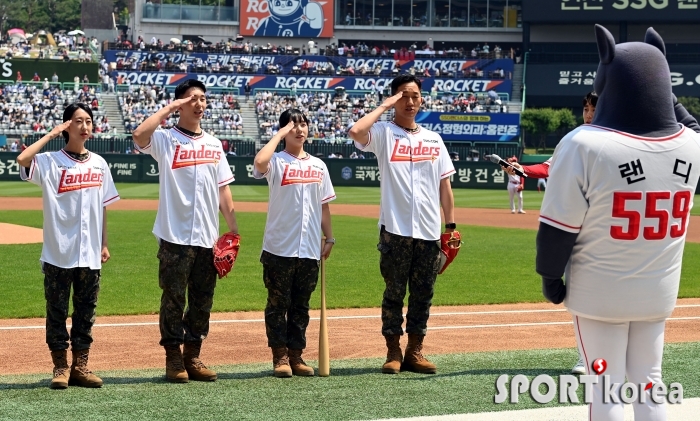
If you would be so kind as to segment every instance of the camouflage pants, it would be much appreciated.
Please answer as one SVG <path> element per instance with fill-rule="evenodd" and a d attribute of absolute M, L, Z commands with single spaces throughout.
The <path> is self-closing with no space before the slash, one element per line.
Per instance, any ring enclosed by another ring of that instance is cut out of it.
<path fill-rule="evenodd" d="M 213 299 L 217 276 L 216 268 L 213 263 L 213 248 L 207 248 L 174 244 L 161 239 L 158 255 L 160 261 L 159 268 L 159 285 L 162 290 L 160 313 L 160 327 L 161 337 L 160 346 L 178 345 L 184 342 L 200 342 L 208 336 L 210 314 L 213 303 Z"/>
<path fill-rule="evenodd" d="M 285 347 L 292 349 L 306 349 L 306 330 L 309 323 L 309 304 L 310 298 L 317 285 L 319 269 L 319 261 L 312 259 L 282 257 L 263 251 L 260 261 L 263 265 L 263 280 L 268 292 L 268 297 L 265 312 L 266 333 L 268 340 L 268 346 L 272 348 Z"/>
<path fill-rule="evenodd" d="M 100 270 L 93 270 L 85 267 L 64 269 L 47 263 L 43 263 L 45 297 L 46 301 L 46 343 L 51 351 L 65 350 L 69 348 L 68 340 L 71 341 L 73 351 L 88 349 L 93 341 L 91 330 L 95 320 L 95 312 L 100 284 Z M 71 332 L 69 336 L 66 326 L 66 320 L 68 315 L 71 284 L 73 288 L 73 307 Z"/>
<path fill-rule="evenodd" d="M 406 332 L 412 334 L 425 335 L 427 331 L 427 323 L 434 290 L 434 286 L 439 268 L 439 251 L 438 242 L 404 237 L 387 232 L 382 225 L 378 247 L 380 254 L 380 271 L 386 283 L 382 304 L 382 335 L 403 335 L 402 325 L 403 321 L 402 312 L 407 285 L 409 290 L 408 309 L 406 316 Z"/>

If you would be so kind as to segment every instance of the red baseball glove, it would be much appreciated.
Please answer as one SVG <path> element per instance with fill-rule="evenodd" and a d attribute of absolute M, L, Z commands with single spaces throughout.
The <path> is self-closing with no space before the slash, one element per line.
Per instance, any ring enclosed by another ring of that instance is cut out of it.
<path fill-rule="evenodd" d="M 524 187 L 521 185 L 520 184 L 517 188 L 517 192 L 519 192 L 523 191 Z"/>
<path fill-rule="evenodd" d="M 440 268 L 438 273 L 442 274 L 454 259 L 457 255 L 462 245 L 461 236 L 458 231 L 456 231 L 441 234 L 440 243 L 441 241 L 440 262 Z"/>
<path fill-rule="evenodd" d="M 222 278 L 230 272 L 236 260 L 240 246 L 240 235 L 228 232 L 222 235 L 217 241 L 213 248 L 214 259 L 214 263 L 220 279 Z"/>

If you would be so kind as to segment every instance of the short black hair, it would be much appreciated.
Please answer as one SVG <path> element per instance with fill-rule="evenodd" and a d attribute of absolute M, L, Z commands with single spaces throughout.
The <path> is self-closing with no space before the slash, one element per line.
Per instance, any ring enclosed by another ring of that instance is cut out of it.
<path fill-rule="evenodd" d="M 396 94 L 401 86 L 408 83 L 416 83 L 420 92 L 421 86 L 422 88 L 422 83 L 420 79 L 414 75 L 407 74 L 403 74 L 398 76 L 392 80 L 391 87 L 391 91 L 392 95 Z"/>
<path fill-rule="evenodd" d="M 297 109 L 288 109 L 281 114 L 279 118 L 279 122 L 280 128 L 285 127 L 291 121 L 295 123 L 299 123 L 302 121 L 308 125 L 309 121 L 306 115 Z"/>
<path fill-rule="evenodd" d="M 596 92 L 595 91 L 591 91 L 583 97 L 583 107 L 585 107 L 589 104 L 594 107 L 596 107 L 598 96 Z"/>
<path fill-rule="evenodd" d="M 89 116 L 91 120 L 94 120 L 92 111 L 88 105 L 83 103 L 73 103 L 69 105 L 64 109 L 63 118 L 63 122 L 71 120 L 73 116 L 78 109 L 81 109 L 86 112 Z M 69 140 L 69 134 L 66 130 L 62 131 L 62 135 L 64 138 L 66 145 Z"/>
<path fill-rule="evenodd" d="M 205 93 L 207 92 L 206 87 L 202 82 L 195 79 L 187 79 L 176 87 L 174 94 L 175 95 L 175 99 L 179 99 L 183 98 L 185 94 L 188 90 L 192 88 L 196 88 L 200 89 Z"/>

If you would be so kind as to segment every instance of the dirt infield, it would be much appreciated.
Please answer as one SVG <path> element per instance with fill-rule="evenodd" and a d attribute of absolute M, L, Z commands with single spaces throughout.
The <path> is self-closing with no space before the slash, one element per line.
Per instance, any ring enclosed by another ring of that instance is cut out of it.
<path fill-rule="evenodd" d="M 570 316 L 562 306 L 542 304 L 525 304 L 433 307 L 425 347 L 426 354 L 574 347 L 575 343 Z M 95 340 L 90 359 L 93 370 L 152 368 L 164 366 L 164 352 L 159 345 L 158 315 L 140 316 L 99 317 L 93 330 Z M 202 355 L 208 364 L 217 365 L 271 361 L 270 352 L 266 344 L 263 312 L 213 313 L 210 334 L 204 345 Z M 386 352 L 381 330 L 380 309 L 329 310 L 330 355 L 332 359 L 382 357 Z M 50 354 L 45 344 L 44 319 L 0 320 L 0 373 L 11 374 L 51 372 Z M 538 227 L 538 211 L 512 215 L 506 210 L 455 208 L 455 219 L 458 224 L 530 229 Z M 681 342 L 700 341 L 700 299 L 681 299 L 666 328 L 666 342 Z M 380 209 L 374 205 L 332 205 L 332 214 L 377 218 Z M 41 198 L 2 198 L 0 210 L 42 210 Z M 307 334 L 308 344 L 305 356 L 316 360 L 318 353 L 318 311 L 311 311 L 312 320 Z M 112 205 L 109 210 L 156 210 L 156 200 L 122 200 Z M 267 203 L 237 202 L 235 206 L 238 212 L 266 212 Z M 687 241 L 700 242 L 700 217 L 692 217 Z M 16 364 L 18 352 L 22 355 L 23 364 Z M 0 226 L 0 239 L 6 236 Z"/>
<path fill-rule="evenodd" d="M 429 332 L 425 342 L 425 354 L 461 353 L 468 352 L 575 347 L 571 317 L 561 305 L 541 304 L 513 304 L 509 305 L 432 307 L 429 323 Z M 164 366 L 164 352 L 159 345 L 158 315 L 141 316 L 99 317 L 93 330 L 94 342 L 90 358 L 93 370 L 155 368 Z M 209 337 L 203 345 L 202 357 L 211 365 L 233 364 L 271 361 L 270 352 L 266 345 L 264 314 L 260 312 L 240 312 L 236 313 L 213 313 Z M 345 309 L 328 311 L 330 354 L 332 360 L 351 358 L 382 357 L 386 355 L 379 309 Z M 0 371 L 4 374 L 50 372 L 51 365 L 49 353 L 44 342 L 44 319 L 22 319 L 18 320 L 0 320 Z M 700 341 L 700 299 L 679 300 L 678 307 L 666 327 L 666 342 L 681 342 Z M 311 311 L 312 320 L 307 333 L 307 349 L 305 354 L 310 360 L 318 357 L 318 311 Z M 22 364 L 17 364 L 17 353 L 22 354 Z M 403 346 L 406 340 L 405 335 L 402 339 Z"/>
<path fill-rule="evenodd" d="M 3 223 L 0 223 L 0 244 L 22 244 L 39 243 L 43 242 L 43 230 L 41 229 L 19 225 Z"/>

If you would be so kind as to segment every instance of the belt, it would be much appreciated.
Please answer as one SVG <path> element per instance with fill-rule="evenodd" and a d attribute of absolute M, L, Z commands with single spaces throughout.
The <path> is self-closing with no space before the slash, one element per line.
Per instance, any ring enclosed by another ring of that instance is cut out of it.
<path fill-rule="evenodd" d="M 515 184 L 520 184 L 520 182 L 510 181 L 510 183 Z"/>

